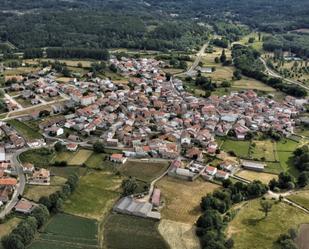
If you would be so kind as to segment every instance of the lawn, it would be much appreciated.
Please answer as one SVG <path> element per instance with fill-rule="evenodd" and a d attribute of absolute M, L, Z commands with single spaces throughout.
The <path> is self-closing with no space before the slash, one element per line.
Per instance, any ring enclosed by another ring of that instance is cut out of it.
<path fill-rule="evenodd" d="M 212 183 L 201 180 L 197 180 L 193 182 L 185 181 L 169 177 L 163 177 L 156 185 L 161 191 L 162 195 L 165 205 L 161 212 L 162 218 L 171 220 L 190 224 L 194 224 L 201 213 L 200 207 L 199 205 L 202 197 L 209 193 L 213 192 L 214 190 L 219 188 L 219 186 Z"/>
<path fill-rule="evenodd" d="M 276 155 L 275 150 L 275 143 L 270 140 L 266 140 L 262 141 L 253 141 L 253 143 L 251 143 L 256 145 L 253 147 L 253 151 L 251 154 L 251 158 L 255 159 L 256 160 L 260 160 L 264 158 L 266 162 L 267 161 L 272 161 L 272 162 L 276 160 L 275 155 Z"/>
<path fill-rule="evenodd" d="M 44 167 L 49 166 L 50 163 L 54 156 L 54 151 L 50 149 L 46 148 L 40 148 L 38 149 L 33 149 L 26 151 L 21 154 L 20 153 L 19 159 L 20 159 L 22 163 L 26 163 L 26 162 L 34 164 L 37 167 Z"/>
<path fill-rule="evenodd" d="M 270 180 L 274 179 L 273 178 L 277 179 L 279 177 L 276 175 L 262 172 L 258 172 L 246 170 L 243 170 L 238 173 L 237 172 L 237 176 L 241 177 L 250 181 L 259 180 L 263 183 L 266 184 L 268 184 Z"/>
<path fill-rule="evenodd" d="M 17 132 L 21 134 L 25 139 L 29 141 L 37 139 L 41 139 L 42 137 L 42 136 L 38 131 L 33 129 L 24 123 L 17 120 L 10 120 L 6 122 L 8 123 L 17 130 Z"/>
<path fill-rule="evenodd" d="M 260 211 L 260 207 L 259 200 L 248 201 L 246 205 L 242 207 L 235 217 L 229 224 L 227 231 L 228 235 L 233 237 L 235 243 L 234 248 L 241 249 L 246 249 L 250 248 L 259 249 L 273 249 L 278 248 L 274 243 L 278 238 L 280 234 L 286 233 L 291 228 L 297 228 L 300 224 L 309 222 L 309 216 L 296 208 L 282 202 L 273 205 L 272 209 L 267 218 L 264 218 L 264 213 Z"/>
<path fill-rule="evenodd" d="M 288 195 L 288 200 L 289 199 L 308 209 L 309 209 L 309 192 L 308 190 L 306 191 L 301 191 L 289 196 Z"/>
<path fill-rule="evenodd" d="M 30 247 L 31 248 L 53 248 L 67 248 L 97 248 L 98 242 L 98 223 L 94 220 L 88 219 L 66 214 L 58 214 L 53 216 L 43 231 Z"/>
<path fill-rule="evenodd" d="M 158 222 L 148 219 L 140 218 L 126 215 L 116 214 L 111 214 L 107 219 L 104 228 L 104 242 L 105 248 L 112 249 L 150 249 L 165 249 L 169 248 L 164 240 L 157 230 Z"/>
<path fill-rule="evenodd" d="M 222 147 L 220 148 L 222 149 L 226 152 L 228 152 L 233 151 L 238 157 L 243 158 L 248 158 L 249 149 L 250 143 L 250 141 L 241 141 L 226 139 L 224 142 Z"/>
<path fill-rule="evenodd" d="M 64 204 L 64 208 L 65 212 L 89 218 L 98 219 L 102 219 L 111 208 L 114 203 L 120 195 L 120 190 L 119 190 L 122 178 L 112 173 L 105 171 L 92 171 L 80 178 L 80 180 L 77 188 L 75 191 Z"/>
<path fill-rule="evenodd" d="M 152 162 L 137 160 L 129 160 L 121 167 L 120 171 L 123 175 L 127 176 L 131 176 L 142 181 L 148 182 L 152 182 L 151 181 L 165 172 L 169 166 L 169 161 Z"/>

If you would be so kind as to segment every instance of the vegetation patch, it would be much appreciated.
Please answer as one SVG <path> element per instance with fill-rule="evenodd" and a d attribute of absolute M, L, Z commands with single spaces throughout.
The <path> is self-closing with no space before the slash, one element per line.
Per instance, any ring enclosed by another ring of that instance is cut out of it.
<path fill-rule="evenodd" d="M 275 145 L 273 141 L 269 140 L 265 140 L 261 141 L 256 140 L 252 142 L 253 148 L 253 150 L 251 154 L 251 158 L 259 160 L 268 161 L 274 162 L 276 160 L 275 151 Z"/>
<path fill-rule="evenodd" d="M 158 222 L 148 219 L 140 218 L 131 216 L 116 214 L 111 214 L 107 219 L 104 228 L 104 236 L 106 248 L 113 249 L 125 249 L 129 248 L 140 249 L 155 249 L 159 248 L 162 249 L 169 248 L 164 240 L 157 230 Z"/>
<path fill-rule="evenodd" d="M 223 144 L 221 148 L 222 149 L 226 152 L 234 152 L 236 156 L 243 158 L 248 158 L 248 155 L 249 151 L 250 141 L 241 141 L 226 139 Z"/>
<path fill-rule="evenodd" d="M 234 219 L 229 224 L 227 232 L 233 238 L 235 243 L 234 247 L 238 249 L 245 249 L 249 248 L 262 249 L 266 248 L 273 249 L 277 248 L 274 243 L 278 238 L 280 234 L 285 233 L 292 227 L 296 227 L 303 223 L 309 222 L 309 216 L 303 212 L 291 206 L 281 202 L 277 203 L 273 202 L 273 206 L 267 217 L 260 210 L 260 200 L 256 199 L 248 202 L 241 208 Z"/>
<path fill-rule="evenodd" d="M 251 171 L 247 170 L 243 170 L 238 173 L 237 172 L 237 176 L 241 177 L 250 181 L 258 180 L 265 184 L 268 184 L 270 180 L 274 179 L 272 178 L 278 179 L 278 176 L 273 174 L 266 173 L 260 172 Z"/>
<path fill-rule="evenodd" d="M 10 120 L 6 122 L 16 129 L 16 131 L 22 135 L 25 139 L 29 141 L 37 139 L 41 139 L 42 137 L 42 136 L 38 131 L 33 129 L 24 123 L 19 121 L 20 120 Z"/>
<path fill-rule="evenodd" d="M 298 192 L 292 195 L 289 195 L 288 198 L 289 199 L 294 202 L 295 202 L 301 206 L 305 207 L 305 208 L 309 209 L 309 191 L 301 191 L 299 192 Z"/>
<path fill-rule="evenodd" d="M 162 196 L 165 202 L 165 205 L 161 212 L 162 217 L 165 219 L 192 224 L 194 224 L 201 213 L 200 206 L 200 201 L 203 196 L 214 191 L 214 190 L 219 188 L 219 186 L 211 183 L 200 180 L 197 180 L 193 182 L 185 181 L 169 177 L 165 177 L 157 183 L 157 187 L 161 190 Z"/>
<path fill-rule="evenodd" d="M 169 166 L 169 162 L 167 161 L 153 162 L 137 160 L 129 160 L 121 167 L 120 172 L 125 175 L 130 177 L 130 176 L 142 181 L 149 182 L 151 181 L 165 172 Z"/>
<path fill-rule="evenodd" d="M 54 152 L 52 149 L 44 148 L 40 148 L 38 149 L 34 149 L 28 150 L 22 153 L 19 157 L 22 163 L 31 163 L 35 165 L 37 167 L 44 167 L 49 166 L 50 163 L 54 156 Z"/>
<path fill-rule="evenodd" d="M 16 217 L 14 217 L 8 220 L 4 223 L 0 224 L 0 238 L 1 238 L 9 234 L 19 223 L 21 219 Z M 1 244 L 0 247 L 1 249 Z"/>
<path fill-rule="evenodd" d="M 103 171 L 92 171 L 80 178 L 79 183 L 74 193 L 70 197 L 64 204 L 64 208 L 65 212 L 89 218 L 99 219 L 105 216 L 105 215 L 110 209 L 115 201 L 119 197 L 120 193 L 119 189 L 121 184 L 121 178 L 109 172 Z"/>

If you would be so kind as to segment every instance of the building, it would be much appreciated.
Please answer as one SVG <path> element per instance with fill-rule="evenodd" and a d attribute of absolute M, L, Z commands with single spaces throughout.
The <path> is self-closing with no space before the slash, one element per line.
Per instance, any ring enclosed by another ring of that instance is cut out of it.
<path fill-rule="evenodd" d="M 243 168 L 244 168 L 248 170 L 257 171 L 261 172 L 264 171 L 265 165 L 266 167 L 265 163 L 258 162 L 254 161 L 250 161 L 242 160 L 241 164 Z"/>
<path fill-rule="evenodd" d="M 110 161 L 117 163 L 119 163 L 124 164 L 127 160 L 127 158 L 122 155 L 124 154 L 112 154 L 110 157 Z"/>
<path fill-rule="evenodd" d="M 46 169 L 42 168 L 40 170 L 34 171 L 32 175 L 28 177 L 28 183 L 34 185 L 50 185 L 50 171 Z"/>
<path fill-rule="evenodd" d="M 5 161 L 6 154 L 5 156 L 5 150 L 3 146 L 0 146 L 0 161 Z"/>
<path fill-rule="evenodd" d="M 34 172 L 35 168 L 33 164 L 29 163 L 25 163 L 21 166 L 23 167 L 23 172 L 26 174 L 32 174 Z"/>
<path fill-rule="evenodd" d="M 73 152 L 77 151 L 78 147 L 78 144 L 72 143 L 70 143 L 66 145 L 67 150 Z"/>
<path fill-rule="evenodd" d="M 217 173 L 215 175 L 216 178 L 221 180 L 225 180 L 229 178 L 229 173 L 226 172 L 221 170 L 217 170 Z"/>
<path fill-rule="evenodd" d="M 157 189 L 154 189 L 152 196 L 152 198 L 151 203 L 152 203 L 154 207 L 159 207 L 160 205 L 160 201 L 161 193 L 160 189 L 156 188 Z"/>
<path fill-rule="evenodd" d="M 207 166 L 205 170 L 207 174 L 212 176 L 216 175 L 217 171 L 217 168 L 211 166 Z"/>
<path fill-rule="evenodd" d="M 17 179 L 13 178 L 1 178 L 0 181 L 0 187 L 4 187 L 7 186 L 11 187 L 15 187 L 17 183 Z"/>
<path fill-rule="evenodd" d="M 25 199 L 21 199 L 16 205 L 15 207 L 15 211 L 21 213 L 25 214 L 29 214 L 35 209 L 36 205 L 29 201 Z"/>

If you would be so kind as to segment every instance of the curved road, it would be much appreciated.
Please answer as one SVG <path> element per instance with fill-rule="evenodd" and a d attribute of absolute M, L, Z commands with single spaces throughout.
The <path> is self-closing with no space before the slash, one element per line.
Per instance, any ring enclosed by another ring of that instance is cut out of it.
<path fill-rule="evenodd" d="M 17 173 L 19 181 L 18 183 L 11 199 L 6 205 L 0 214 L 0 219 L 5 217 L 8 213 L 9 214 L 14 207 L 17 203 L 19 199 L 18 198 L 19 196 L 23 194 L 25 187 L 26 181 L 25 176 L 23 172 L 23 169 L 19 161 L 19 155 L 23 152 L 28 150 L 30 148 L 24 148 L 26 149 L 21 149 L 12 154 L 11 160 L 11 164 L 14 165 L 15 169 L 15 170 Z"/>

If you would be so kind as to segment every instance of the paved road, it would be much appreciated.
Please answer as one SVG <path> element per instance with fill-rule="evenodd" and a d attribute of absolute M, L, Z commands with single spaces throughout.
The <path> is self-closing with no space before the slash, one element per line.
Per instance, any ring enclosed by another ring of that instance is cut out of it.
<path fill-rule="evenodd" d="M 18 198 L 19 196 L 23 194 L 25 187 L 26 181 L 25 176 L 23 172 L 23 170 L 18 158 L 21 153 L 29 149 L 27 147 L 26 149 L 22 149 L 17 151 L 13 154 L 12 153 L 11 162 L 14 166 L 18 176 L 19 181 L 18 183 L 11 199 L 6 205 L 5 207 L 0 214 L 0 218 L 2 218 L 4 217 L 11 212 L 11 211 L 17 203 L 19 199 Z"/>
<path fill-rule="evenodd" d="M 299 86 L 307 90 L 308 91 L 309 91 L 309 87 L 308 87 L 297 81 L 286 78 L 285 78 L 279 74 L 268 67 L 266 62 L 261 56 L 260 59 L 262 63 L 263 63 L 266 69 L 265 72 L 267 74 L 270 76 L 277 78 L 279 78 L 289 83 L 290 84 L 294 84 Z"/>

